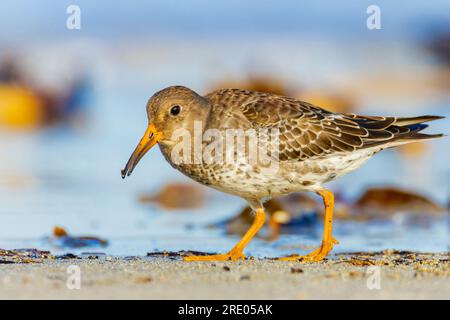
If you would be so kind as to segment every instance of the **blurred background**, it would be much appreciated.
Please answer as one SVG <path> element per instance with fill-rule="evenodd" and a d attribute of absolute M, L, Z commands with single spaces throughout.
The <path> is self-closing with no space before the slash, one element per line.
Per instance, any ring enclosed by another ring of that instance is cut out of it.
<path fill-rule="evenodd" d="M 145 103 L 154 92 L 170 85 L 184 85 L 204 94 L 217 88 L 238 87 L 293 96 L 334 111 L 378 115 L 414 116 L 424 114 L 444 115 L 448 118 L 433 123 L 428 132 L 449 134 L 450 95 L 450 2 L 443 0 L 421 2 L 352 0 L 336 3 L 328 1 L 208 1 L 204 0 L 182 1 L 17 1 L 3 0 L 0 14 L 0 248 L 38 248 L 61 252 L 100 252 L 124 256 L 164 250 L 193 250 L 221 252 L 230 248 L 249 225 L 251 217 L 244 201 L 195 184 L 170 167 L 155 148 L 145 157 L 131 178 L 123 182 L 120 172 L 146 127 Z M 335 237 L 341 241 L 335 252 L 391 249 L 429 251 L 448 251 L 448 211 L 450 171 L 449 138 L 416 144 L 378 154 L 362 168 L 329 185 L 337 194 Z M 258 256 L 272 256 L 307 251 L 320 243 L 322 231 L 322 207 L 316 195 L 299 194 L 271 201 L 268 205 L 271 214 L 270 223 L 248 248 L 249 253 Z M 369 15 L 366 11 L 371 4 L 379 5 L 381 15 L 381 29 L 369 30 L 366 24 Z M 80 7 L 81 30 L 66 28 L 68 6 L 73 4 Z"/>

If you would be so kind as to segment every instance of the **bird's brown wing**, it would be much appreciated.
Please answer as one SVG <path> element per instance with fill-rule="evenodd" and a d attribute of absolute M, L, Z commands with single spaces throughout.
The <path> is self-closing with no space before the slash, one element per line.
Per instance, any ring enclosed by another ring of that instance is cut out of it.
<path fill-rule="evenodd" d="M 243 114 L 254 128 L 275 128 L 279 130 L 279 157 L 280 161 L 303 160 L 338 153 L 348 153 L 360 149 L 378 146 L 389 147 L 394 141 L 417 137 L 417 132 L 427 126 L 422 124 L 420 120 L 414 121 L 408 121 L 404 119 L 417 119 L 413 118 L 379 117 L 359 116 L 352 114 L 345 114 L 333 113 L 305 102 L 291 98 L 272 95 L 255 93 L 251 100 L 250 96 L 240 107 Z M 408 125 L 402 126 L 402 122 Z M 416 132 L 416 136 L 411 134 Z M 427 121 L 434 119 L 422 120 Z"/>

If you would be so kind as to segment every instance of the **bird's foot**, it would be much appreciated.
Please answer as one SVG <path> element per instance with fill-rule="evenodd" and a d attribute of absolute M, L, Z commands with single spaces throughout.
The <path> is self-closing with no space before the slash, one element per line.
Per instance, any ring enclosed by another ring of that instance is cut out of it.
<path fill-rule="evenodd" d="M 210 255 L 206 255 L 202 256 L 201 255 L 195 256 L 190 256 L 184 257 L 184 261 L 225 261 L 232 260 L 230 261 L 244 260 L 247 258 L 246 257 L 241 250 L 235 249 L 233 248 L 231 251 L 225 254 Z"/>
<path fill-rule="evenodd" d="M 338 244 L 339 243 L 333 236 L 331 240 L 332 241 L 322 241 L 322 245 L 317 249 L 310 253 L 306 255 L 293 255 L 285 257 L 278 258 L 277 260 L 284 261 L 288 261 L 311 262 L 318 262 L 324 259 L 332 249 L 334 244 Z"/>

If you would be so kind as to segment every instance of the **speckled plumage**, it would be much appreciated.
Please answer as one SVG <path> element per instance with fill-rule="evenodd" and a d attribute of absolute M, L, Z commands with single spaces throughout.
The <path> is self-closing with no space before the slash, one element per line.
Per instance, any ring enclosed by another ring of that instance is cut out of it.
<path fill-rule="evenodd" d="M 234 129 L 270 129 L 275 128 L 279 130 L 279 170 L 273 175 L 266 174 L 247 164 L 173 164 L 170 158 L 172 144 L 160 143 L 161 149 L 167 160 L 177 169 L 188 176 L 201 183 L 231 194 L 237 195 L 247 199 L 259 199 L 286 194 L 297 191 L 314 191 L 320 189 L 323 184 L 351 171 L 359 167 L 373 155 L 383 149 L 416 140 L 439 136 L 416 133 L 426 127 L 419 122 L 432 120 L 438 117 L 427 116 L 415 118 L 373 117 L 334 113 L 293 98 L 238 89 L 224 89 L 210 93 L 204 97 L 198 96 L 199 105 L 206 103 L 205 107 L 210 109 L 204 130 L 213 128 L 221 130 Z M 184 92 L 184 87 L 175 87 L 170 91 L 177 90 Z"/>

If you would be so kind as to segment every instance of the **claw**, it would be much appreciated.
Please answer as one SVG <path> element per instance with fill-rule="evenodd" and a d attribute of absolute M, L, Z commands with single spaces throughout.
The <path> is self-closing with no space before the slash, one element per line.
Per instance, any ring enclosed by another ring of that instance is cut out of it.
<path fill-rule="evenodd" d="M 222 254 L 202 256 L 189 256 L 184 258 L 185 261 L 225 261 L 232 260 L 230 261 L 244 260 L 247 258 L 243 253 L 244 249 L 250 241 L 256 234 L 260 228 L 264 225 L 265 219 L 265 214 L 264 209 L 261 207 L 255 211 L 255 219 L 252 225 L 249 229 L 244 236 L 236 245 L 231 251 L 226 254 Z"/>
<path fill-rule="evenodd" d="M 331 242 L 322 242 L 322 243 L 321 247 L 306 255 L 293 255 L 285 257 L 277 258 L 277 260 L 284 261 L 290 261 L 311 262 L 318 262 L 324 259 L 332 249 L 333 248 L 333 244 L 337 244 L 339 243 L 333 236 Z"/>

